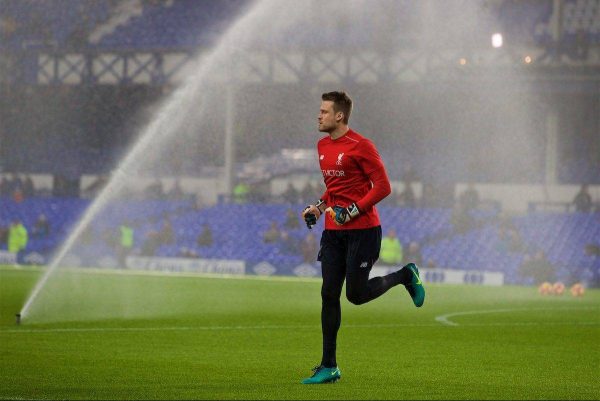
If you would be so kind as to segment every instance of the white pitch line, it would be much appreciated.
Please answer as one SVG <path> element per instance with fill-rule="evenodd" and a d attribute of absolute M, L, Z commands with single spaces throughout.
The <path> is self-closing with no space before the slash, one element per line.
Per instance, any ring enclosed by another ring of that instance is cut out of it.
<path fill-rule="evenodd" d="M 510 308 L 502 309 L 480 310 L 466 311 L 450 313 L 442 315 L 436 316 L 435 319 L 438 322 L 444 325 L 451 326 L 458 326 L 459 324 L 449 319 L 452 317 L 470 315 L 513 312 L 522 311 L 529 311 L 552 310 L 578 310 L 599 309 L 592 307 L 566 307 L 554 308 L 546 307 L 544 308 Z"/>
<path fill-rule="evenodd" d="M 4 334 L 69 333 L 117 332 L 149 332 L 172 331 L 225 331 L 248 330 L 287 330 L 310 329 L 319 329 L 320 325 L 263 325 L 261 326 L 182 326 L 160 327 L 101 327 L 79 328 L 60 328 L 38 329 L 18 329 L 0 330 L 0 335 Z M 600 322 L 531 322 L 497 323 L 477 323 L 460 325 L 463 327 L 504 326 L 558 326 L 567 325 L 571 326 L 575 325 L 590 326 L 600 325 Z M 344 325 L 344 328 L 364 328 L 368 329 L 379 328 L 422 327 L 443 327 L 436 323 L 393 323 L 389 324 L 354 324 Z M 449 325 L 457 325 L 451 321 Z"/>
<path fill-rule="evenodd" d="M 307 329 L 319 329 L 320 325 L 263 325 L 261 326 L 183 326 L 161 327 L 102 327 L 80 328 L 61 328 L 39 329 L 18 329 L 0 330 L 0 334 L 9 333 L 51 333 L 74 332 L 133 332 L 156 331 L 190 331 L 194 330 L 203 331 L 250 330 L 284 330 Z M 347 325 L 343 327 L 354 328 L 380 328 L 399 327 L 422 326 L 437 326 L 437 324 L 430 323 L 420 324 L 408 324 L 389 324 Z"/>

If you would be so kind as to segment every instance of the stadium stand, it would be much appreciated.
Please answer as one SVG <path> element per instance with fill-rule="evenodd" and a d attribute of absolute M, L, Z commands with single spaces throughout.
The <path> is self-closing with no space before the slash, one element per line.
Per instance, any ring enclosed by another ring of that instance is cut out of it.
<path fill-rule="evenodd" d="M 73 224 L 78 221 L 82 214 L 90 204 L 90 200 L 85 199 L 56 197 L 48 198 L 29 198 L 17 203 L 12 198 L 2 197 L 0 201 L 0 225 L 8 225 L 14 219 L 21 220 L 30 233 L 40 213 L 46 215 L 50 224 L 50 235 L 46 238 L 30 238 L 31 241 L 28 246 L 28 251 L 40 253 L 49 257 L 59 244 L 66 239 L 66 235 L 74 228 Z M 121 201 L 116 204 L 112 204 L 103 209 L 94 221 L 91 228 L 93 232 L 99 235 L 109 230 L 115 230 L 124 220 L 128 220 L 137 225 L 143 222 L 156 220 L 177 212 L 182 209 L 189 210 L 192 206 L 192 200 L 171 201 L 149 200 L 141 201 Z M 2 244 L 5 250 L 7 244 Z"/>
<path fill-rule="evenodd" d="M 30 241 L 28 245 L 28 251 L 49 254 L 62 242 L 72 225 L 78 218 L 88 205 L 90 201 L 73 198 L 30 198 L 18 203 L 10 198 L 4 197 L 0 199 L 0 226 L 8 226 L 12 220 L 17 219 L 21 220 L 30 233 Z M 50 224 L 50 236 L 43 238 L 35 238 L 31 237 L 31 232 L 37 218 L 41 214 L 45 214 Z M 0 244 L 3 248 L 1 249 L 6 249 L 6 244 Z"/>
<path fill-rule="evenodd" d="M 199 45 L 212 45 L 221 34 L 223 29 L 222 22 L 225 16 L 229 16 L 246 2 L 238 0 L 212 1 L 178 0 L 167 2 L 145 2 L 140 14 L 132 17 L 126 24 L 119 25 L 113 32 L 104 36 L 97 41 L 97 47 L 120 48 L 166 48 L 195 47 Z"/>
<path fill-rule="evenodd" d="M 600 270 L 600 256 L 586 253 L 586 248 L 594 238 L 600 238 L 600 212 L 588 213 L 554 213 L 538 212 L 512 218 L 510 222 L 522 239 L 523 248 L 518 250 L 505 248 L 499 234 L 503 225 L 498 212 L 475 211 L 476 224 L 468 232 L 457 234 L 451 229 L 451 209 L 435 208 L 404 208 L 389 206 L 380 206 L 380 214 L 387 228 L 395 228 L 402 243 L 406 246 L 412 241 L 420 242 L 425 263 L 433 260 L 437 267 L 482 271 L 503 271 L 507 283 L 530 283 L 518 275 L 518 270 L 526 255 L 543 249 L 549 260 L 557 269 L 558 278 L 568 283 L 575 278 L 589 282 L 596 280 Z M 190 200 L 175 201 L 147 200 L 143 201 L 124 201 L 109 205 L 91 225 L 92 236 L 89 243 L 77 247 L 77 256 L 89 264 L 107 257 L 115 257 L 115 249 L 107 239 L 106 232 L 116 237 L 117 227 L 127 218 L 135 228 L 135 254 L 139 254 L 144 240 L 150 232 L 160 230 L 167 218 L 173 225 L 175 238 L 172 244 L 162 244 L 157 247 L 155 256 L 168 257 L 182 257 L 182 250 L 189 250 L 203 258 L 244 260 L 250 268 L 264 261 L 278 267 L 277 274 L 293 274 L 293 269 L 302 263 L 301 254 L 284 250 L 280 243 L 263 243 L 262 235 L 273 221 L 283 228 L 287 209 L 301 210 L 301 204 L 220 204 L 196 210 Z M 89 200 L 32 198 L 19 203 L 3 197 L 0 212 L 0 221 L 7 225 L 14 217 L 19 217 L 30 231 L 38 214 L 43 213 L 48 216 L 52 229 L 49 238 L 32 239 L 27 249 L 28 253 L 36 252 L 48 257 L 59 245 L 74 223 L 89 204 Z M 206 222 L 213 231 L 214 244 L 199 247 L 195 240 Z M 302 223 L 299 228 L 285 229 L 298 245 L 308 231 Z"/>
<path fill-rule="evenodd" d="M 529 1 L 525 2 L 521 1 L 509 1 L 502 2 L 498 10 L 499 19 L 502 23 L 504 32 L 508 34 L 509 38 L 513 40 L 517 40 L 522 42 L 535 41 L 539 44 L 545 44 L 550 36 L 549 25 L 550 18 L 552 14 L 552 0 L 544 1 Z"/>
<path fill-rule="evenodd" d="M 63 86 L 40 89 L 11 88 L 11 92 L 0 92 L 0 116 L 7 134 L 0 152 L 0 170 L 5 171 L 49 172 L 69 176 L 75 171 L 83 174 L 106 174 L 126 148 L 132 136 L 128 118 L 163 96 L 162 88 L 119 86 L 115 88 L 74 88 Z M 86 38 L 86 42 L 77 44 L 93 49 L 165 49 L 192 48 L 212 44 L 224 29 L 223 24 L 249 3 L 245 0 L 209 1 L 179 0 L 161 1 L 59 0 L 48 2 L 29 0 L 8 0 L 0 2 L 4 40 L 0 40 L 0 47 L 21 48 L 50 46 L 60 50 L 70 48 L 70 38 Z M 536 125 L 528 135 L 532 141 L 531 147 L 498 149 L 486 161 L 493 165 L 488 169 L 472 167 L 473 162 L 462 156 L 466 145 L 443 131 L 427 126 L 428 114 L 416 117 L 422 122 L 410 128 L 415 131 L 432 132 L 431 137 L 413 135 L 400 145 L 398 140 L 383 142 L 386 137 L 393 138 L 394 132 L 372 132 L 376 141 L 383 144 L 383 155 L 392 177 L 402 177 L 401 164 L 408 160 L 423 177 L 438 181 L 505 182 L 509 179 L 530 183 L 544 183 L 544 154 L 545 144 L 543 123 Z M 548 26 L 552 10 L 552 1 L 510 1 L 499 2 L 497 14 L 506 24 L 507 34 L 517 37 L 532 35 L 541 46 L 548 33 Z M 565 41 L 583 29 L 593 43 L 598 43 L 600 15 L 598 1 L 568 0 L 564 2 L 564 19 Z M 576 150 L 577 158 L 560 157 L 557 176 L 562 183 L 600 183 L 600 164 L 597 153 Z M 308 146 L 305 138 L 294 143 L 288 138 L 252 138 L 253 146 L 239 145 L 247 150 L 244 162 L 267 156 L 284 147 L 302 148 Z M 581 142 L 577 149 L 594 149 L 594 135 L 580 136 L 565 132 L 569 140 Z M 189 161 L 185 173 L 193 173 L 204 167 L 197 164 L 213 162 L 215 152 L 209 151 L 199 157 L 204 162 Z M 396 15 L 408 18 L 411 1 L 387 2 Z M 277 176 L 291 171 L 284 158 L 270 161 L 269 167 Z M 426 100 L 433 116 L 445 110 L 448 104 L 462 105 L 463 97 L 444 102 L 436 110 L 434 102 Z M 593 115 L 598 107 L 598 98 L 591 97 L 571 103 L 583 110 L 582 103 L 589 103 L 587 114 Z M 446 150 L 443 155 L 417 157 L 441 144 Z M 59 165 L 42 156 L 47 149 L 56 149 L 57 158 L 63 161 Z M 566 111 L 562 117 L 570 125 L 583 118 L 576 116 L 569 118 L 570 112 Z M 501 135 L 493 130 L 500 124 L 492 124 L 481 132 L 492 135 Z M 364 39 L 352 37 L 350 42 L 359 43 L 369 37 L 369 32 L 360 32 Z M 448 130 L 456 131 L 461 122 L 447 123 Z M 471 155 L 483 152 L 471 143 Z M 66 104 L 71 111 L 67 116 L 60 110 Z M 458 106 L 450 115 L 460 115 L 462 109 Z M 39 120 L 30 120 L 29 115 L 41 116 Z M 373 111 L 381 107 L 373 100 Z M 32 89 L 37 100 L 30 102 Z M 256 131 L 258 127 L 248 126 L 249 131 Z M 340 37 L 344 38 L 344 31 L 338 29 Z M 64 132 L 69 132 L 69 140 L 65 139 Z"/>
<path fill-rule="evenodd" d="M 42 46 L 67 47 L 75 43 L 70 41 L 83 33 L 84 41 L 80 43 L 91 47 L 110 48 L 181 48 L 212 44 L 224 29 L 222 22 L 248 4 L 249 0 L 223 0 L 219 1 L 191 0 L 148 1 L 130 0 L 116 2 L 108 0 L 55 0 L 51 2 L 42 2 L 34 0 L 4 0 L 0 5 L 0 15 L 6 25 L 7 40 L 0 42 L 0 46 L 15 48 Z M 548 44 L 552 39 L 551 30 L 552 0 L 540 1 L 519 1 L 507 0 L 499 3 L 496 13 L 506 33 L 512 40 L 525 41 L 530 40 L 542 46 Z M 562 40 L 567 44 L 574 44 L 581 39 L 581 33 L 590 44 L 600 43 L 600 7 L 596 0 L 565 0 L 564 5 L 564 16 L 562 24 Z M 340 25 L 327 34 L 333 41 L 333 45 L 342 45 L 350 36 L 353 44 L 369 45 L 371 36 L 377 32 L 364 32 L 355 36 L 352 30 Z M 414 3 L 409 1 L 392 1 L 385 4 L 390 13 L 399 16 L 404 27 L 414 22 L 409 17 L 418 13 Z M 294 32 L 295 41 L 309 45 L 314 41 L 307 35 L 305 39 L 297 37 L 303 32 Z M 275 40 L 285 41 L 286 34 Z"/>
<path fill-rule="evenodd" d="M 509 1 L 501 2 L 498 12 L 499 18 L 510 39 L 522 42 L 532 41 L 541 46 L 545 46 L 551 43 L 553 39 L 552 32 L 552 21 L 553 1 Z M 565 46 L 577 44 L 578 40 L 584 39 L 591 45 L 600 43 L 600 6 L 597 0 L 564 0 L 563 5 L 563 18 L 560 32 L 561 36 L 561 41 Z"/>
<path fill-rule="evenodd" d="M 594 0 L 565 0 L 563 8 L 564 15 L 562 23 L 562 39 L 565 43 L 574 44 L 581 39 L 581 34 L 585 35 L 585 40 L 592 44 L 600 43 L 600 4 Z M 536 21 L 534 31 L 535 36 L 540 43 L 547 43 L 551 38 L 551 29 L 549 19 L 551 9 L 546 6 L 543 17 Z M 527 4 L 528 2 L 522 2 Z"/>
<path fill-rule="evenodd" d="M 211 44 L 219 35 L 223 27 L 219 27 L 225 16 L 229 16 L 248 1 L 242 0 L 232 0 L 218 1 L 192 0 L 152 1 L 129 0 L 116 2 L 109 0 L 55 0 L 51 2 L 42 2 L 34 0 L 5 0 L 0 3 L 0 14 L 2 25 L 6 27 L 4 40 L 0 42 L 0 47 L 17 49 L 43 47 L 69 48 L 73 47 L 128 48 L 167 48 L 186 47 Z"/>
<path fill-rule="evenodd" d="M 550 261 L 560 266 L 573 266 L 585 269 L 600 268 L 598 257 L 586 254 L 585 247 L 594 239 L 600 238 L 600 213 L 587 213 L 575 212 L 570 214 L 560 213 L 538 213 L 522 217 L 516 217 L 514 222 L 530 247 L 543 250 L 547 255 Z"/>
<path fill-rule="evenodd" d="M 108 173 L 133 138 L 128 120 L 147 105 L 163 97 L 163 88 L 125 84 L 112 87 L 55 85 L 45 87 L 11 86 L 0 92 L 0 120 L 3 133 L 0 154 L 0 171 L 25 171 L 70 176 Z M 194 49 L 214 44 L 224 30 L 226 21 L 250 2 L 246 0 L 170 0 L 166 1 L 56 0 L 0 0 L 0 50 L 51 48 L 55 49 L 124 50 Z M 463 233 L 453 231 L 451 207 L 404 208 L 383 204 L 379 209 L 386 228 L 395 228 L 404 246 L 413 240 L 421 243 L 424 259 L 442 267 L 504 272 L 508 283 L 528 283 L 516 274 L 527 253 L 542 249 L 558 270 L 558 278 L 567 281 L 576 276 L 592 282 L 600 270 L 600 256 L 584 252 L 591 240 L 600 238 L 600 214 L 534 212 L 511 219 L 525 246 L 520 252 L 504 248 L 498 210 L 472 210 L 473 226 Z M 125 218 L 135 224 L 135 253 L 139 251 L 149 234 L 160 230 L 167 218 L 173 223 L 175 242 L 156 246 L 155 256 L 180 257 L 183 247 L 204 258 L 245 260 L 250 267 L 265 261 L 280 269 L 277 273 L 292 274 L 292 269 L 303 262 L 301 255 L 283 250 L 280 244 L 264 244 L 261 234 L 273 220 L 282 226 L 288 207 L 301 210 L 304 204 L 220 204 L 197 210 L 191 201 L 140 200 L 112 203 L 92 224 L 90 241 L 77 249 L 82 262 L 90 264 L 116 254 L 110 238 Z M 508 145 L 490 152 L 485 142 L 496 134 L 497 121 L 483 128 L 479 148 L 452 135 L 460 129 L 468 130 L 461 121 L 446 119 L 444 128 L 427 125 L 430 115 L 422 114 L 407 122 L 411 134 L 402 139 L 393 129 L 372 132 L 392 179 L 402 179 L 404 165 L 408 160 L 422 179 L 432 182 L 506 182 L 543 183 L 544 177 L 544 121 L 531 122 L 530 144 Z M 569 144 L 559 148 L 558 182 L 600 184 L 600 164 L 597 133 L 599 97 L 594 94 L 559 102 L 573 105 L 561 111 L 566 126 L 589 120 L 591 129 L 562 130 L 559 141 Z M 29 198 L 19 202 L 0 197 L 0 227 L 18 217 L 30 231 L 38 215 L 45 214 L 51 223 L 50 237 L 30 239 L 27 251 L 50 257 L 91 202 L 83 199 L 57 197 L 53 198 Z M 246 161 L 237 165 L 238 177 L 271 178 L 298 172 L 313 173 L 313 160 L 290 158 L 281 148 L 304 149 L 313 145 L 313 138 L 263 137 L 238 138 Z M 551 43 L 552 1 L 506 1 L 497 9 L 508 38 L 545 47 Z M 592 0 L 565 0 L 561 42 L 566 53 L 580 57 L 581 45 L 600 45 L 600 2 Z M 331 38 L 330 47 L 348 43 L 365 47 L 378 32 L 353 30 L 348 25 L 326 27 L 320 36 Z M 436 104 L 434 98 L 419 98 L 433 114 L 461 115 L 470 94 Z M 197 173 L 201 167 L 213 167 L 222 155 L 212 150 L 189 147 L 202 162 L 192 160 L 185 173 Z M 387 3 L 399 17 L 396 27 L 413 23 L 407 9 L 417 2 L 391 1 Z M 199 247 L 195 239 L 205 222 L 211 226 L 215 240 L 213 245 Z M 290 32 L 271 39 L 285 41 L 294 33 L 294 42 L 311 48 L 311 32 Z M 479 168 L 478 160 L 468 159 L 473 154 L 486 154 L 491 169 Z M 303 225 L 288 232 L 298 242 L 308 233 Z M 385 103 L 365 92 L 370 99 L 371 115 Z M 285 121 L 288 127 L 304 127 L 302 117 Z M 248 120 L 247 132 L 260 132 L 261 125 Z M 53 158 L 47 157 L 47 149 L 53 149 Z M 394 24 L 378 27 L 384 31 Z"/>
<path fill-rule="evenodd" d="M 47 1 L 25 0 L 5 0 L 0 3 L 0 17 L 9 28 L 4 30 L 4 40 L 0 41 L 0 47 L 17 49 L 41 47 L 67 47 L 87 45 L 87 34 L 96 26 L 109 18 L 111 10 L 111 0 L 84 0 L 80 1 L 66 0 Z"/>

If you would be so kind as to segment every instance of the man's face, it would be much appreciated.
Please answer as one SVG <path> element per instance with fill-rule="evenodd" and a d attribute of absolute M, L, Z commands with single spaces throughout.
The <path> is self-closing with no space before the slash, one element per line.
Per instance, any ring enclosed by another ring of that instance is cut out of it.
<path fill-rule="evenodd" d="M 336 114 L 334 110 L 332 101 L 322 101 L 319 112 L 318 120 L 319 132 L 332 132 L 337 126 L 341 120 L 341 112 L 338 112 L 339 116 L 339 120 L 336 120 Z"/>

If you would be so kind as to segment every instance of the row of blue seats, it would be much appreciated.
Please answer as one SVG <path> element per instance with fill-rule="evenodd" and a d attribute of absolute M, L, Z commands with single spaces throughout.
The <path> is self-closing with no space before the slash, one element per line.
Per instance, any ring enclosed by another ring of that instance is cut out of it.
<path fill-rule="evenodd" d="M 108 254 L 116 255 L 114 244 L 118 242 L 118 226 L 124 218 L 138 217 L 135 227 L 135 252 L 139 253 L 150 231 L 159 231 L 169 217 L 174 231 L 174 242 L 157 247 L 156 255 L 169 257 L 181 255 L 184 249 L 192 250 L 202 257 L 240 259 L 250 261 L 267 261 L 273 264 L 298 265 L 302 258 L 296 253 L 285 251 L 280 244 L 264 244 L 262 236 L 273 222 L 288 232 L 297 244 L 309 233 L 298 215 L 303 205 L 271 204 L 221 204 L 195 211 L 189 201 L 169 201 L 149 200 L 113 203 L 91 226 L 96 235 L 87 239 L 87 244 L 77 244 L 73 252 L 98 260 Z M 541 250 L 545 251 L 549 261 L 557 267 L 560 274 L 567 275 L 572 268 L 587 270 L 600 269 L 600 257 L 585 253 L 585 247 L 600 238 L 600 213 L 538 213 L 513 218 L 512 223 L 522 239 L 523 250 L 510 250 L 500 237 L 500 222 L 494 217 L 483 226 L 461 234 L 454 234 L 450 221 L 451 211 L 447 209 L 416 209 L 381 206 L 380 211 L 385 229 L 396 228 L 405 247 L 411 241 L 418 241 L 424 244 L 422 251 L 425 262 L 434 261 L 437 266 L 455 268 L 483 270 L 498 270 L 514 274 L 523 262 L 526 254 Z M 3 197 L 0 204 L 0 219 L 8 222 L 10 214 L 20 216 L 29 227 L 37 213 L 46 213 L 53 227 L 62 227 L 47 238 L 32 238 L 28 250 L 50 254 L 64 239 L 68 231 L 90 202 L 78 199 L 28 199 L 19 204 Z M 199 247 L 195 240 L 205 223 L 213 230 L 214 245 Z M 288 210 L 292 210 L 297 217 L 298 227 L 291 229 L 283 228 Z M 322 227 L 321 221 L 312 233 L 318 236 Z M 108 231 L 110 236 L 102 235 Z"/>
<path fill-rule="evenodd" d="M 427 245 L 422 249 L 425 261 L 431 260 L 440 266 L 493 270 L 514 271 L 523 261 L 525 253 L 540 249 L 546 251 L 549 260 L 559 266 L 571 264 L 584 268 L 595 268 L 599 259 L 584 254 L 584 246 L 595 237 L 597 232 L 589 214 L 560 215 L 561 219 L 575 222 L 582 230 L 578 236 L 565 236 L 575 242 L 567 246 L 556 247 L 554 252 L 550 247 L 560 230 L 553 226 L 542 226 L 535 232 L 521 230 L 525 248 L 519 253 L 510 253 L 499 239 L 498 226 L 494 224 L 460 235 L 453 235 L 449 220 L 451 211 L 442 209 L 407 209 L 391 207 L 380 207 L 380 213 L 387 228 L 396 227 L 405 246 L 411 241 L 419 241 L 441 235 L 450 237 Z M 262 234 L 273 220 L 282 228 L 288 206 L 284 205 L 220 205 L 213 208 L 189 213 L 172 219 L 177 239 L 174 244 L 162 247 L 158 252 L 160 256 L 172 256 L 178 254 L 182 247 L 193 250 L 204 257 L 232 257 L 238 259 L 265 259 L 270 260 L 280 253 L 277 246 L 263 243 Z M 212 247 L 198 247 L 195 240 L 205 222 L 212 227 L 215 243 Z M 302 225 L 287 232 L 299 242 L 306 233 L 306 229 Z M 143 233 L 160 229 L 161 221 L 148 226 L 146 231 L 142 231 L 140 241 L 143 241 Z M 546 233 L 546 246 L 539 246 L 539 231 Z M 537 219 L 534 215 L 516 219 L 517 226 L 520 219 L 533 218 L 531 225 L 537 224 Z M 588 224 L 578 224 L 578 220 L 585 220 Z M 297 256 L 287 255 L 291 260 Z M 223 219 L 224 214 L 231 218 Z"/>

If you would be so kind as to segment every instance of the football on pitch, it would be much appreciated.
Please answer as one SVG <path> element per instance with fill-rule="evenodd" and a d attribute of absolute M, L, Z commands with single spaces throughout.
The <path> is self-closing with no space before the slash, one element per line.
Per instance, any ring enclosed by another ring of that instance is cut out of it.
<path fill-rule="evenodd" d="M 570 291 L 571 293 L 574 297 L 579 297 L 584 295 L 585 290 L 584 286 L 580 283 L 576 283 L 571 287 Z"/>
<path fill-rule="evenodd" d="M 543 282 L 539 287 L 538 290 L 541 295 L 547 295 L 552 293 L 553 287 L 551 283 L 547 282 Z"/>
<path fill-rule="evenodd" d="M 565 289 L 565 285 L 561 282 L 557 282 L 553 284 L 552 289 L 552 293 L 555 295 L 561 295 L 563 294 Z"/>

